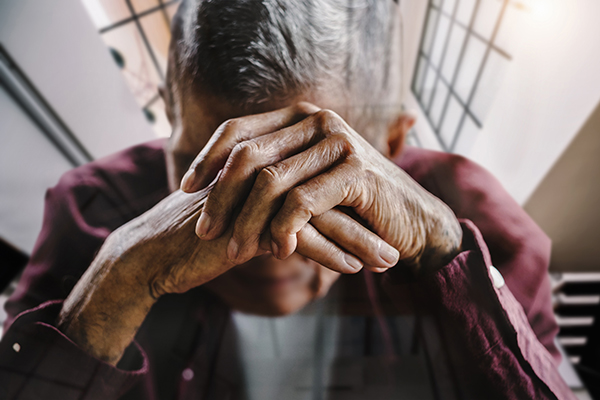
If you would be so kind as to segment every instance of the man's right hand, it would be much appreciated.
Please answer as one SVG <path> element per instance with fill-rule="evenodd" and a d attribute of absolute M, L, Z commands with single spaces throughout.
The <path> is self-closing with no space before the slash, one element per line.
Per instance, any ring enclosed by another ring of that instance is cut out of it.
<path fill-rule="evenodd" d="M 236 265 L 227 258 L 227 246 L 232 234 L 233 225 L 219 238 L 211 241 L 201 240 L 194 233 L 196 222 L 201 212 L 212 186 L 193 194 L 176 191 L 145 214 L 121 227 L 111 235 L 110 241 L 117 244 L 121 250 L 120 258 L 138 271 L 137 276 L 143 283 L 147 282 L 149 292 L 153 298 L 157 298 L 166 293 L 182 293 L 201 285 L 217 277 Z M 344 273 L 356 273 L 365 265 L 373 265 L 372 261 L 378 261 L 378 249 L 386 243 L 352 218 L 338 210 L 331 210 L 319 219 L 319 227 L 335 234 L 336 240 L 342 248 L 352 250 L 345 251 L 336 246 L 318 232 L 314 225 L 308 224 L 300 235 L 301 239 L 297 252 L 337 272 Z M 255 257 L 270 251 L 270 238 L 268 230 L 262 237 L 261 244 L 254 255 Z M 354 259 L 350 264 L 348 258 Z"/>
<path fill-rule="evenodd" d="M 125 349 L 129 345 L 153 304 L 162 295 L 168 293 L 181 293 L 205 283 L 224 273 L 235 265 L 227 257 L 227 246 L 232 234 L 232 226 L 219 238 L 211 241 L 201 240 L 195 234 L 196 222 L 211 188 L 211 187 L 190 195 L 177 190 L 146 213 L 124 225 L 110 235 L 93 262 L 65 301 L 57 324 L 62 331 L 91 355 L 113 364 L 118 362 Z M 353 219 L 338 210 L 331 210 L 321 218 L 320 225 L 335 233 L 339 245 L 332 244 L 309 223 L 299 235 L 298 252 L 337 272 L 354 273 L 377 258 L 379 249 L 383 241 Z M 260 255 L 270 248 L 270 238 L 267 231 L 256 254 Z"/>

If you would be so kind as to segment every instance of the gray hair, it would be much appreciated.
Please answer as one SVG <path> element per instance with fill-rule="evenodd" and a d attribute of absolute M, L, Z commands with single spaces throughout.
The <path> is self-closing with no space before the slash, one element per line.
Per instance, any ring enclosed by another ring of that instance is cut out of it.
<path fill-rule="evenodd" d="M 401 68 L 397 61 L 400 44 L 398 40 L 397 3 L 392 0 L 186 0 L 175 17 L 174 39 L 177 45 L 178 66 L 191 81 L 204 89 L 235 104 L 257 104 L 276 99 L 283 100 L 326 84 L 345 89 L 343 94 L 364 105 L 388 105 L 400 96 L 399 70 L 391 74 L 391 68 Z"/>

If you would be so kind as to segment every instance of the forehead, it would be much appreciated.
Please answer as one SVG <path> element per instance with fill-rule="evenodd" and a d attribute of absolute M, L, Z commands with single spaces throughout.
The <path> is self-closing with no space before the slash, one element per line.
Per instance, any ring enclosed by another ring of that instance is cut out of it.
<path fill-rule="evenodd" d="M 186 94 L 182 94 L 176 103 L 181 104 L 174 108 L 177 113 L 172 139 L 179 143 L 179 150 L 196 154 L 204 147 L 212 135 L 222 123 L 230 119 L 272 111 L 292 105 L 302 101 L 308 102 L 324 109 L 329 109 L 335 112 L 355 130 L 376 148 L 382 151 L 389 116 L 376 114 L 382 112 L 381 107 L 377 107 L 377 111 L 365 109 L 365 105 L 354 103 L 350 97 L 333 88 L 321 88 L 317 90 L 311 90 L 285 100 L 279 100 L 244 106 L 236 105 L 224 98 L 197 90 Z"/>
<path fill-rule="evenodd" d="M 180 94 L 180 116 L 184 125 L 190 124 L 198 128 L 198 124 L 209 127 L 214 131 L 220 124 L 229 119 L 243 117 L 249 115 L 258 114 L 279 109 L 304 101 L 314 104 L 321 108 L 331 109 L 344 117 L 346 105 L 345 97 L 338 95 L 332 90 L 312 90 L 284 99 L 278 99 L 257 104 L 238 105 L 235 101 L 231 101 L 222 97 L 216 96 L 199 89 L 194 91 L 188 90 Z"/>

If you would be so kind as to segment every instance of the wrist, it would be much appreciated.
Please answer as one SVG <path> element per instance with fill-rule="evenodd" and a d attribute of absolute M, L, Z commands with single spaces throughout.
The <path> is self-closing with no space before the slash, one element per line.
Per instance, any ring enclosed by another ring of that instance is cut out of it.
<path fill-rule="evenodd" d="M 144 277 L 140 273 L 144 269 L 138 268 L 120 252 L 118 237 L 111 234 L 90 267 L 82 277 L 64 303 L 58 321 L 58 328 L 90 355 L 114 365 L 118 362 L 126 348 L 131 342 L 154 302 Z"/>
<path fill-rule="evenodd" d="M 426 237 L 426 244 L 419 260 L 419 273 L 424 273 L 430 271 L 435 271 L 442 267 L 452 260 L 461 251 L 462 237 L 462 230 L 459 221 L 449 207 L 440 201 L 437 208 L 437 211 L 428 226 L 428 231 Z"/>

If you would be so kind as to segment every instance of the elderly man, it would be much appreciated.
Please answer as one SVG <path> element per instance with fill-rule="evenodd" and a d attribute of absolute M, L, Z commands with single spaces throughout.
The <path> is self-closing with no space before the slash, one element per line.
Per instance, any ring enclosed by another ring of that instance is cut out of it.
<path fill-rule="evenodd" d="M 420 316 L 414 332 L 422 334 L 416 346 L 427 349 L 430 373 L 437 376 L 429 393 L 438 397 L 497 398 L 567 398 L 572 396 L 553 365 L 558 358 L 553 342 L 557 330 L 550 309 L 547 276 L 549 241 L 488 173 L 460 157 L 403 147 L 403 139 L 415 120 L 400 112 L 399 7 L 393 0 L 255 0 L 188 0 L 182 4 L 174 20 L 167 84 L 163 94 L 173 131 L 170 140 L 141 145 L 67 173 L 47 195 L 44 225 L 31 261 L 7 307 L 9 328 L 1 344 L 0 394 L 8 398 L 190 398 L 262 398 L 245 388 L 267 378 L 274 387 L 290 382 L 255 370 L 256 360 L 245 358 L 243 321 L 253 315 L 269 316 L 271 322 L 328 300 L 336 290 L 358 315 L 374 314 L 381 328 L 363 341 L 386 349 L 380 373 L 387 377 L 378 396 L 398 396 L 393 343 L 383 314 L 413 312 Z M 327 394 L 316 385 L 323 375 L 315 374 L 306 398 L 321 398 Z M 301 339 L 318 346 L 325 332 L 317 329 Z M 281 374 L 296 380 L 302 373 L 281 364 Z M 232 364 L 242 364 L 242 379 Z M 236 312 L 237 324 L 231 324 L 231 311 Z M 437 350 L 428 345 L 437 337 Z M 351 328 L 338 328 L 346 336 Z"/>

